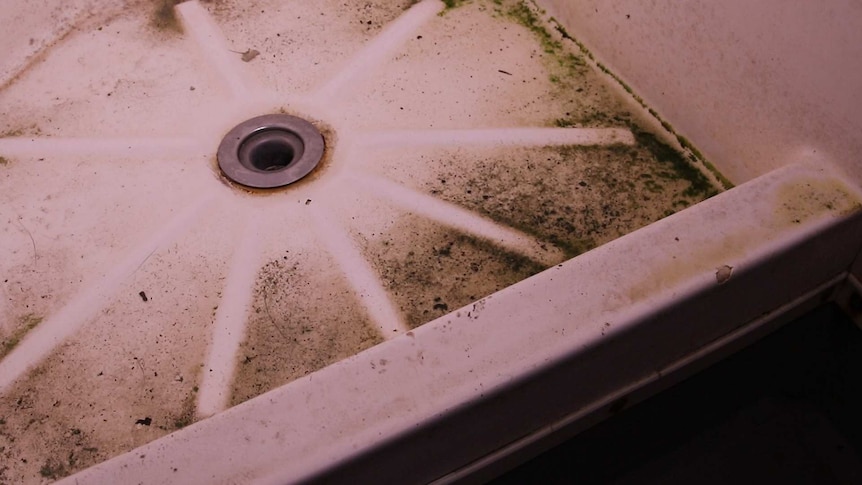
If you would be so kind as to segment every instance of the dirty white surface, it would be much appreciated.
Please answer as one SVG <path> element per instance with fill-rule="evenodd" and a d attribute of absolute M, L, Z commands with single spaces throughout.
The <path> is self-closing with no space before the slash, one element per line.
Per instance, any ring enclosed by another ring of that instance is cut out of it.
<path fill-rule="evenodd" d="M 717 288 L 730 289 L 738 278 L 760 271 L 765 260 L 861 210 L 862 198 L 831 171 L 812 165 L 791 165 L 559 265 L 407 333 L 160 440 L 75 476 L 83 482 L 122 483 L 145 477 L 147 483 L 293 483 L 328 468 L 389 439 L 436 422 L 446 412 L 491 395 L 560 360 L 605 346 L 609 348 L 604 357 L 596 353 L 572 370 L 564 386 L 581 398 L 576 403 L 588 408 L 610 395 L 625 396 L 632 376 L 648 381 L 658 379 L 698 342 L 707 343 L 725 334 L 700 324 L 735 312 L 715 308 L 701 319 L 690 316 L 659 335 L 636 331 L 650 311 Z M 791 276 L 783 283 L 792 287 L 819 271 L 805 268 L 801 261 L 798 268 L 767 268 L 767 279 L 777 272 Z M 388 456 L 381 456 L 375 473 L 383 475 L 404 464 L 387 462 Z M 533 395 L 510 396 L 538 412 L 543 408 Z M 453 449 L 474 438 L 461 434 L 459 438 L 436 445 Z M 428 462 L 421 450 L 436 448 L 427 442 L 411 459 Z M 833 261 L 835 254 L 815 254 L 809 260 Z M 634 331 L 645 337 L 643 341 L 619 338 Z M 857 229 L 855 241 L 851 241 L 849 265 L 861 235 Z M 742 212 L 748 224 L 738 224 Z M 749 279 L 745 285 L 764 284 Z M 649 351 L 657 346 L 666 352 Z"/>
<path fill-rule="evenodd" d="M 404 333 L 615 238 L 696 203 L 717 191 L 689 160 L 649 132 L 654 123 L 553 30 L 548 35 L 523 3 L 476 1 L 445 12 L 442 2 L 332 2 L 185 2 L 173 9 L 173 2 L 58 2 L 43 10 L 18 1 L 0 20 L 0 42 L 11 47 L 0 58 L 0 285 L 0 483 L 38 482 L 59 478 L 125 452 Z M 221 178 L 213 158 L 221 136 L 239 121 L 276 111 L 303 115 L 319 126 L 328 140 L 325 161 L 309 178 L 287 189 L 266 193 L 248 191 Z"/>

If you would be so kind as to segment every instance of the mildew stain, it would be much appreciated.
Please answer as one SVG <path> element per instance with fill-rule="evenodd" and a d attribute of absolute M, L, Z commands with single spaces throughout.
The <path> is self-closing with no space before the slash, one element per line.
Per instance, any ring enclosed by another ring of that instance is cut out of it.
<path fill-rule="evenodd" d="M 555 100 L 555 105 L 561 108 L 562 115 L 550 120 L 549 124 L 559 127 L 623 127 L 631 122 L 631 115 L 626 109 L 625 105 L 608 87 L 604 79 L 588 64 L 583 52 L 570 50 L 562 41 L 567 37 L 552 34 L 546 27 L 545 23 L 540 17 L 541 13 L 537 7 L 528 5 L 526 1 L 494 1 L 494 11 L 497 16 L 508 20 L 526 29 L 539 44 L 538 55 L 542 58 L 545 71 L 542 75 L 546 76 L 553 86 L 552 95 Z"/>
<path fill-rule="evenodd" d="M 56 480 L 102 462 L 111 457 L 162 436 L 190 423 L 193 401 L 187 399 L 185 405 L 175 410 L 146 385 L 136 386 L 137 390 L 122 389 L 128 377 L 107 370 L 99 371 L 88 365 L 80 367 L 68 364 L 75 361 L 75 352 L 67 346 L 54 354 L 0 397 L 0 464 L 0 483 L 36 483 L 45 479 Z M 138 369 L 144 361 L 130 359 L 129 375 L 135 376 L 148 371 L 152 378 L 152 368 Z M 117 401 L 107 398 L 118 395 L 136 394 L 135 403 L 131 405 L 123 399 Z M 177 386 L 183 387 L 183 383 L 173 382 Z"/>
<path fill-rule="evenodd" d="M 56 24 L 51 27 L 54 31 L 50 33 L 51 37 L 29 56 L 20 68 L 4 79 L 0 79 L 0 92 L 19 81 L 22 78 L 35 66 L 42 62 L 47 56 L 48 52 L 58 45 L 62 44 L 69 36 L 83 25 L 89 17 L 91 18 L 95 16 L 92 12 L 83 12 L 70 22 L 65 22 L 62 24 Z"/>
<path fill-rule="evenodd" d="M 32 314 L 27 314 L 20 318 L 16 330 L 9 335 L 8 337 L 4 338 L 0 344 L 0 360 L 14 349 L 20 342 L 22 338 L 39 324 L 43 321 L 43 317 Z"/>
<path fill-rule="evenodd" d="M 641 126 L 639 115 L 632 112 L 634 106 L 609 87 L 607 78 L 596 72 L 587 61 L 583 52 L 572 52 L 561 41 L 567 37 L 549 33 L 535 8 L 522 1 L 501 1 L 475 3 L 462 15 L 454 15 L 447 21 L 456 23 L 461 16 L 484 11 L 498 17 L 493 29 L 501 28 L 498 19 L 505 19 L 528 31 L 526 36 L 539 42 L 531 56 L 541 57 L 545 71 L 537 73 L 550 81 L 550 95 L 540 82 L 535 85 L 549 114 L 562 109 L 563 115 L 555 115 L 546 123 L 560 127 L 618 127 L 631 129 L 637 141 L 635 146 L 618 145 L 607 147 L 573 146 L 478 151 L 471 149 L 441 151 L 420 156 L 416 166 L 429 166 L 430 176 L 404 176 L 396 163 L 387 168 L 386 175 L 406 182 L 413 178 L 414 187 L 483 214 L 497 221 L 560 247 L 570 258 L 714 195 L 720 191 L 692 162 L 690 157 Z"/>
<path fill-rule="evenodd" d="M 22 388 L 18 387 L 12 397 L 0 397 L 0 405 L 4 411 L 0 413 L 0 465 L 0 483 L 37 483 L 62 478 L 77 470 L 97 464 L 107 458 L 99 444 L 95 443 L 91 432 L 65 416 L 64 402 L 57 400 L 41 399 L 36 388 Z"/>
<path fill-rule="evenodd" d="M 779 220 L 786 224 L 800 224 L 808 220 L 828 214 L 839 216 L 846 216 L 861 209 L 860 200 L 842 183 L 836 180 L 825 180 L 813 178 L 783 185 L 776 194 L 775 213 Z"/>
<path fill-rule="evenodd" d="M 300 254 L 286 251 L 283 257 L 269 262 L 263 266 L 258 275 L 248 324 L 247 337 L 240 347 L 231 404 L 235 405 L 375 345 L 383 340 L 359 304 L 351 289 L 333 267 L 322 261 L 314 262 Z"/>
<path fill-rule="evenodd" d="M 438 14 L 442 16 L 450 11 L 465 4 L 469 0 L 442 0 L 445 6 L 443 10 Z M 417 1 L 412 3 L 418 3 Z"/>
<path fill-rule="evenodd" d="M 29 239 L 26 234 L 19 234 L 17 239 L 26 241 L 18 248 L 24 248 L 25 254 L 16 254 L 23 249 L 8 248 L 6 253 L 7 263 L 11 263 L 16 259 L 21 263 L 3 267 L 3 276 L 0 280 L 0 296 L 6 300 L 0 307 L 0 358 L 11 352 L 30 331 L 43 321 L 44 316 L 51 315 L 62 301 L 71 292 L 68 288 L 72 263 L 70 255 L 62 250 L 48 251 L 38 248 L 34 240 Z M 15 229 L 14 225 L 10 223 L 7 228 Z M 15 239 L 5 239 L 10 242 Z"/>
<path fill-rule="evenodd" d="M 766 197 L 773 197 L 771 214 L 747 225 L 745 229 L 721 236 L 712 241 L 675 256 L 661 265 L 659 270 L 653 273 L 646 279 L 633 285 L 627 293 L 631 301 L 637 301 L 664 289 L 671 288 L 686 280 L 701 274 L 714 273 L 716 284 L 723 284 L 730 280 L 735 269 L 733 262 L 746 255 L 750 248 L 794 226 L 826 217 L 845 217 L 862 209 L 862 203 L 840 181 L 802 178 L 782 184 Z"/>
<path fill-rule="evenodd" d="M 168 418 L 166 426 L 169 430 L 178 430 L 192 424 L 196 421 L 196 403 L 198 387 L 194 386 L 191 392 L 188 393 L 179 412 Z"/>
<path fill-rule="evenodd" d="M 689 174 L 687 165 L 677 165 L 674 160 L 655 155 L 653 147 L 640 142 L 637 146 L 617 145 L 601 147 L 575 146 L 481 150 L 442 150 L 421 155 L 419 161 L 436 165 L 436 178 L 424 181 L 423 191 L 486 215 L 500 223 L 520 230 L 563 249 L 568 257 L 573 257 L 606 242 L 698 202 L 715 193 L 715 189 L 695 170 Z"/>
<path fill-rule="evenodd" d="M 631 127 L 638 141 L 636 146 L 584 147 L 578 146 L 476 150 L 443 150 L 425 154 L 434 176 L 415 184 L 423 191 L 473 210 L 565 250 L 571 257 L 714 194 L 716 189 L 688 171 L 686 157 L 635 125 L 631 116 L 581 54 L 570 52 L 541 26 L 538 19 L 524 2 L 494 1 L 495 12 L 529 30 L 547 69 L 543 82 L 552 84 L 550 96 L 524 101 L 547 107 L 547 126 Z M 59 478 L 193 423 L 197 373 L 186 361 L 202 361 L 202 343 L 177 330 L 156 341 L 184 347 L 160 351 L 142 344 L 142 355 L 124 355 L 103 372 L 101 354 L 135 349 L 133 338 L 122 342 L 122 349 L 95 330 L 80 337 L 88 345 L 62 347 L 0 398 L 0 455 L 9 467 L 0 466 L 0 483 Z M 339 271 L 330 262 L 287 251 L 261 268 L 255 284 L 246 340 L 240 346 L 231 404 L 236 404 L 382 342 L 382 338 Z M 481 311 L 481 299 L 543 270 L 543 266 L 489 242 L 410 215 L 401 215 L 381 234 L 360 233 L 355 237 L 410 327 L 415 327 L 479 300 L 470 312 Z M 315 21 L 336 22 L 351 19 L 341 29 L 361 43 L 416 2 L 410 1 L 322 2 Z M 254 3 L 204 1 L 220 20 L 241 18 L 235 30 L 268 39 L 271 51 L 290 56 L 289 43 L 298 41 L 281 32 L 249 29 L 273 14 Z M 182 30 L 174 8 L 178 0 L 145 1 L 150 27 L 172 35 Z M 41 321 L 42 307 L 25 313 L 16 308 L 16 328 L 0 347 L 13 349 L 22 336 Z M 310 176 L 286 189 L 315 182 L 331 164 L 336 133 L 320 121 L 312 120 L 327 140 L 325 159 Z M 168 294 L 135 287 L 123 303 L 128 308 L 154 308 Z M 124 313 L 111 307 L 100 314 L 106 336 L 114 322 L 148 322 L 156 313 Z M 178 296 L 164 307 L 163 314 L 178 315 L 175 311 L 207 292 L 201 290 Z M 451 1 L 446 8 L 466 7 L 438 21 L 455 21 L 473 3 L 484 9 L 491 3 Z M 262 54 L 249 68 L 259 68 L 276 56 L 261 46 Z M 738 244 L 730 239 L 713 259 L 730 254 Z M 204 306 L 208 315 L 195 323 L 208 322 L 215 297 Z M 399 153 L 401 165 L 419 169 L 403 162 L 416 153 Z M 143 8 L 136 10 L 140 26 L 146 21 Z M 256 191 L 227 184 L 254 194 L 288 192 Z M 78 354 L 92 352 L 85 366 Z M 798 211 L 789 210 L 786 219 L 799 218 Z M 161 42 L 177 37 L 155 34 Z M 16 128 L 4 136 L 25 135 Z M 175 266 L 188 269 L 186 257 Z M 691 268 L 677 268 L 680 278 Z M 80 388 L 91 392 L 78 396 Z"/>
<path fill-rule="evenodd" d="M 557 94 L 562 100 L 574 92 L 581 95 L 590 94 L 591 89 L 600 91 L 603 98 L 601 110 L 587 106 L 579 110 L 577 105 L 567 108 L 566 116 L 556 119 L 554 124 L 559 127 L 582 126 L 611 126 L 632 125 L 634 118 L 620 102 L 609 102 L 606 80 L 598 80 L 592 66 L 618 86 L 642 112 L 654 118 L 670 137 L 674 138 L 685 155 L 682 159 L 694 170 L 701 171 L 701 175 L 707 174 L 718 187 L 729 189 L 734 186 L 688 139 L 680 134 L 639 96 L 632 87 L 605 65 L 597 61 L 592 53 L 554 18 L 543 19 L 545 12 L 532 0 L 530 5 L 524 0 L 509 2 L 494 0 L 497 13 L 507 17 L 531 31 L 539 41 L 544 51 L 551 81 L 562 89 Z M 572 53 L 563 42 L 570 42 L 578 50 Z"/>
<path fill-rule="evenodd" d="M 381 1 L 372 1 L 358 2 L 352 5 L 352 15 L 360 26 L 364 26 L 364 31 L 371 32 L 379 31 L 390 22 L 398 18 L 405 11 L 421 0 L 403 0 Z M 344 14 L 350 15 L 351 11 L 345 11 Z M 348 3 L 343 5 L 347 7 Z"/>
<path fill-rule="evenodd" d="M 211 256 L 212 249 L 200 254 L 174 251 L 153 255 L 147 265 L 139 269 L 111 303 L 87 321 L 75 335 L 66 340 L 29 373 L 18 380 L 0 396 L 0 462 L 9 465 L 0 475 L 11 483 L 32 482 L 45 478 L 56 479 L 98 463 L 165 435 L 191 423 L 194 418 L 194 391 L 207 340 L 198 333 L 210 321 L 209 313 L 214 297 L 213 287 L 220 287 L 221 255 Z M 42 311 L 25 316 L 22 329 L 41 324 Z M 50 300 L 42 298 L 39 291 L 32 308 L 50 308 Z M 26 288 L 24 281 L 10 280 L 10 289 Z M 181 275 L 169 270 L 180 264 L 184 267 Z M 139 296 L 145 291 L 147 302 Z"/>
<path fill-rule="evenodd" d="M 409 326 L 414 328 L 513 284 L 541 271 L 545 268 L 524 256 L 501 249 L 490 242 L 444 228 L 414 216 L 402 216 L 383 234 L 360 236 L 365 254 L 379 273 L 384 284 Z M 410 235 L 409 244 L 405 244 L 404 235 Z"/>
<path fill-rule="evenodd" d="M 27 136 L 40 136 L 43 134 L 41 128 L 36 124 L 31 124 L 26 126 L 18 126 L 14 128 L 9 127 L 4 131 L 0 134 L 0 138 L 18 137 Z"/>
<path fill-rule="evenodd" d="M 640 301 L 663 290 L 674 287 L 686 280 L 701 274 L 718 273 L 713 281 L 719 284 L 726 282 L 730 275 L 729 271 L 719 272 L 715 269 L 725 266 L 733 266 L 732 262 L 740 258 L 757 238 L 755 234 L 742 234 L 738 233 L 724 236 L 703 246 L 696 248 L 685 254 L 679 254 L 657 265 L 658 269 L 642 280 L 634 283 L 627 292 L 628 297 L 630 302 Z"/>
<path fill-rule="evenodd" d="M 312 14 L 318 16 L 331 15 L 335 18 L 349 20 L 349 24 L 355 30 L 363 34 L 376 33 L 420 0 L 368 0 L 361 2 L 340 2 L 329 0 L 320 0 L 314 3 L 320 5 L 319 11 Z M 280 8 L 277 3 L 272 4 L 243 2 L 226 0 L 202 0 L 213 15 L 221 21 L 234 22 L 254 22 L 257 15 L 272 15 L 274 8 Z M 303 12 L 310 12 L 303 6 Z"/>
<path fill-rule="evenodd" d="M 176 14 L 175 6 L 187 0 L 155 0 L 153 10 L 150 17 L 150 25 L 156 29 L 162 31 L 171 31 L 177 33 L 182 33 L 183 29 L 182 25 Z"/>

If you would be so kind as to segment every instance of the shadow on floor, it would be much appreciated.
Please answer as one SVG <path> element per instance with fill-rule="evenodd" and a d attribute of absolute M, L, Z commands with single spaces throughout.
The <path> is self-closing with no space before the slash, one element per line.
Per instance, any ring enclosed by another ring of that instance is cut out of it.
<path fill-rule="evenodd" d="M 827 305 L 813 311 L 752 346 L 664 392 L 583 433 L 491 482 L 496 485 L 540 483 L 545 484 L 722 484 L 772 483 L 791 484 L 862 484 L 862 333 L 835 305 Z"/>

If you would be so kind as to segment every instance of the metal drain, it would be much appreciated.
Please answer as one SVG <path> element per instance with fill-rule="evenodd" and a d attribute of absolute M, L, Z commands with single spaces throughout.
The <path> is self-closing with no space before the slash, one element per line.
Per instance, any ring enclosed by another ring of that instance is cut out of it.
<path fill-rule="evenodd" d="M 228 178 L 242 185 L 257 188 L 272 188 L 286 186 L 301 179 L 310 173 L 319 163 L 323 155 L 325 144 L 322 134 L 308 121 L 291 115 L 279 114 L 259 116 L 248 120 L 234 127 L 223 139 L 218 149 L 217 156 L 219 166 Z"/>

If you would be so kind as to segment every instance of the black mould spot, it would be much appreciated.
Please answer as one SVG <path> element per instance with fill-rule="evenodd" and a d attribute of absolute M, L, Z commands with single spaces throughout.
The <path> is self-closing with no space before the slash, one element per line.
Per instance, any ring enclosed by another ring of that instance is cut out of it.
<path fill-rule="evenodd" d="M 183 28 L 176 14 L 175 6 L 185 0 L 156 0 L 154 10 L 151 16 L 150 22 L 153 27 L 161 31 L 171 31 L 177 33 L 183 33 Z"/>

